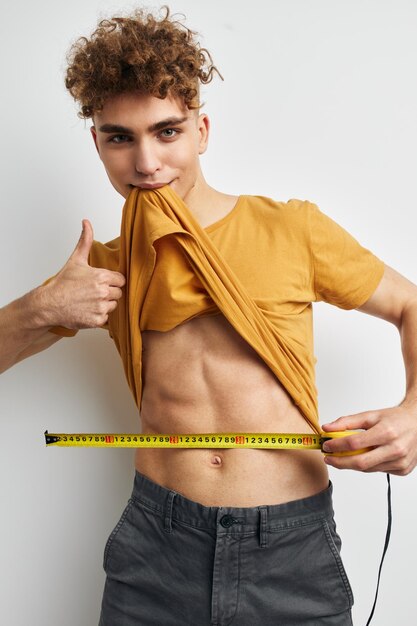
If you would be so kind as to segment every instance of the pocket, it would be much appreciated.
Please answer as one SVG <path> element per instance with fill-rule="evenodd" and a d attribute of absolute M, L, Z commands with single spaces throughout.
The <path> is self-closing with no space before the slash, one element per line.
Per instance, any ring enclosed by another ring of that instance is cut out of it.
<path fill-rule="evenodd" d="M 331 518 L 326 519 L 322 518 L 309 521 L 295 521 L 290 525 L 270 528 L 270 548 L 262 557 L 262 568 L 258 568 L 254 582 L 259 589 L 265 589 L 274 596 L 278 593 L 283 617 L 282 624 L 312 624 L 331 623 L 330 617 L 343 615 L 350 611 L 353 603 L 353 596 L 340 556 L 340 539 L 333 529 L 333 522 Z"/>
<path fill-rule="evenodd" d="M 129 499 L 127 504 L 120 518 L 107 540 L 104 551 L 103 562 L 103 567 L 106 571 L 109 556 L 111 548 L 116 537 L 121 529 L 132 506 L 132 499 Z"/>
<path fill-rule="evenodd" d="M 343 563 L 341 557 L 340 550 L 341 552 L 341 540 L 336 530 L 336 525 L 333 518 L 330 523 L 327 520 L 323 520 L 323 526 L 327 541 L 331 551 L 335 559 L 339 572 L 342 581 L 350 602 L 350 606 L 353 606 L 354 602 L 354 598 L 352 589 Z"/>

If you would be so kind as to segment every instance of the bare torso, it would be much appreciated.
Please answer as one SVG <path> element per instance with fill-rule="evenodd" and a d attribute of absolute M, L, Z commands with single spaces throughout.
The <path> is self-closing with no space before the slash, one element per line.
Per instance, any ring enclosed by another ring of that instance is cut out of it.
<path fill-rule="evenodd" d="M 311 428 L 287 392 L 265 363 L 238 333 L 222 314 L 192 319 L 167 332 L 143 331 L 143 389 L 141 419 L 143 433 L 253 432 L 311 432 Z M 136 453 L 136 468 L 152 480 L 206 506 L 257 506 L 263 504 L 275 504 L 313 495 L 328 486 L 328 474 L 320 451 L 298 451 L 247 449 L 138 449 Z"/>

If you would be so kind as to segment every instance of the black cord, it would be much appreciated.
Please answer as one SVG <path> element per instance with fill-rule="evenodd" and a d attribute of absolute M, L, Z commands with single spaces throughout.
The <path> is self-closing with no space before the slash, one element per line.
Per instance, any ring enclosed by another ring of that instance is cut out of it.
<path fill-rule="evenodd" d="M 389 543 L 390 539 L 392 522 L 392 512 L 391 495 L 391 491 L 390 474 L 386 473 L 388 485 L 387 495 L 388 505 L 388 520 L 385 541 L 383 552 L 379 568 L 377 584 L 374 602 L 370 615 L 366 624 L 368 626 L 372 619 L 376 606 L 379 588 L 382 567 Z"/>

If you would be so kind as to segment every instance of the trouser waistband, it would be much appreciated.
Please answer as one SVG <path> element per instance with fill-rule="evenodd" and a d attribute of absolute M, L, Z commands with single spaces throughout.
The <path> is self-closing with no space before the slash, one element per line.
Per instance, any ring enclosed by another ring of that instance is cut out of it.
<path fill-rule="evenodd" d="M 136 470 L 133 489 L 132 498 L 151 508 L 156 513 L 162 517 L 164 530 L 168 533 L 172 532 L 172 519 L 176 520 L 197 528 L 217 530 L 217 534 L 238 534 L 259 531 L 260 547 L 267 547 L 267 532 L 271 530 L 278 530 L 293 527 L 298 527 L 325 518 L 332 518 L 334 514 L 332 500 L 333 486 L 331 481 L 326 489 L 312 496 L 274 505 L 261 505 L 250 507 L 207 506 L 192 500 L 173 490 L 163 487 Z"/>

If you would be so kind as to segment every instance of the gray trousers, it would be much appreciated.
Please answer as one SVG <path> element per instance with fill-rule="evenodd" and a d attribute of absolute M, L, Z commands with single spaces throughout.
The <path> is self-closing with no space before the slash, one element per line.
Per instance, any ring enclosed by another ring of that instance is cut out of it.
<path fill-rule="evenodd" d="M 99 626 L 342 626 L 351 626 L 352 591 L 340 555 L 341 541 L 334 521 L 332 503 L 332 485 L 314 496 L 281 504 L 250 507 L 208 507 L 163 487 L 136 471 L 132 495 L 105 547 L 103 565 L 106 575 Z"/>

